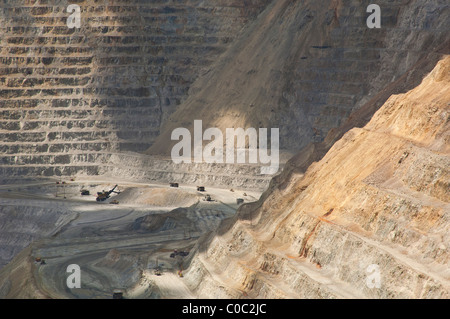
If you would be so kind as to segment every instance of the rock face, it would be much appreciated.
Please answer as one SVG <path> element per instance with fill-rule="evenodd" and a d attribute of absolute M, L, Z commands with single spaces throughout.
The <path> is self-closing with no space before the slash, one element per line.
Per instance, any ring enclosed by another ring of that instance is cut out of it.
<path fill-rule="evenodd" d="M 244 295 L 267 298 L 289 297 L 298 298 L 450 298 L 450 274 L 449 261 L 450 238 L 448 233 L 450 212 L 449 196 L 450 138 L 449 113 L 450 91 L 450 56 L 446 55 L 420 85 L 407 93 L 391 96 L 365 127 L 352 129 L 339 140 L 319 162 L 312 164 L 304 174 L 292 172 L 278 179 L 257 203 L 242 206 L 234 219 L 222 224 L 218 230 L 200 243 L 185 277 L 200 297 L 238 297 Z"/>
<path fill-rule="evenodd" d="M 282 149 L 303 150 L 289 161 L 280 175 L 276 176 L 258 202 L 242 205 L 235 217 L 225 220 L 217 230 L 200 240 L 183 269 L 189 267 L 183 280 L 198 297 L 327 298 L 450 298 L 449 241 L 449 134 L 450 68 L 449 7 L 443 0 L 376 1 L 382 7 L 382 29 L 369 29 L 366 24 L 367 0 L 292 1 L 288 0 L 146 1 L 76 1 L 81 7 L 81 29 L 66 28 L 68 1 L 0 1 L 0 178 L 66 175 L 108 175 L 128 180 L 196 183 L 265 189 L 270 178 L 259 174 L 258 165 L 227 166 L 207 163 L 174 165 L 171 160 L 158 155 L 167 155 L 171 149 L 170 134 L 175 127 L 190 128 L 195 119 L 202 119 L 204 127 L 267 127 L 280 127 Z M 5 198 L 0 209 L 0 266 L 16 255 L 15 261 L 3 268 L 0 296 L 45 296 L 32 275 L 31 248 L 16 253 L 41 235 L 55 245 L 37 249 L 58 258 L 60 246 L 70 239 L 59 235 L 60 242 L 53 240 L 77 213 L 40 201 Z M 158 220 L 136 219 L 126 231 L 180 230 L 179 238 L 186 238 L 180 226 L 184 219 L 174 220 L 170 214 Z M 203 233 L 224 217 L 213 210 L 181 210 Z M 117 271 L 137 265 L 135 257 L 113 251 L 95 265 L 106 270 L 116 258 L 121 264 Z M 99 216 L 97 207 L 94 221 L 85 215 L 85 223 L 95 223 L 97 228 L 87 228 L 83 235 L 104 237 L 102 216 L 111 216 L 108 208 Z M 65 258 L 82 249 L 88 253 L 93 244 L 83 236 L 67 248 Z M 147 238 L 129 238 L 127 233 L 121 248 L 144 244 L 148 250 Z M 134 269 L 125 275 L 123 281 L 136 280 L 137 273 Z M 115 249 L 116 241 L 109 241 L 103 250 Z M 66 232 L 65 236 L 75 234 L 83 223 Z M 122 216 L 110 220 L 112 232 Z M 127 153 L 147 150 L 148 155 Z"/>
<path fill-rule="evenodd" d="M 68 1 L 1 1 L 0 112 L 0 176 L 94 175 L 108 173 L 104 166 L 112 162 L 111 153 L 119 151 L 142 151 L 151 146 L 150 154 L 168 154 L 171 148 L 170 133 L 174 127 L 190 127 L 195 119 L 203 119 L 205 127 L 280 127 L 280 141 L 282 148 L 297 151 L 309 143 L 322 141 L 328 132 L 343 123 L 352 111 L 363 105 L 430 53 L 436 51 L 448 36 L 448 7 L 441 1 L 379 1 L 382 11 L 382 29 L 369 29 L 366 25 L 368 1 L 345 0 L 315 1 L 226 0 L 208 1 L 141 0 L 100 2 L 87 0 L 77 2 L 81 8 L 81 29 L 70 29 L 66 26 Z M 131 174 L 136 175 L 153 168 L 144 166 Z M 385 102 L 381 98 L 373 109 L 379 108 Z M 238 175 L 239 168 L 230 175 Z"/>
<path fill-rule="evenodd" d="M 108 161 L 110 151 L 144 150 L 151 145 L 165 120 L 185 98 L 191 84 L 205 68 L 218 58 L 234 40 L 243 26 L 262 10 L 269 0 L 235 1 L 227 0 L 213 1 L 131 0 L 96 1 L 88 0 L 75 2 L 81 7 L 81 28 L 68 28 L 66 22 L 71 13 L 66 12 L 70 1 L 57 0 L 45 1 L 0 1 L 1 42 L 0 49 L 0 131 L 1 175 L 71 175 L 79 173 L 98 174 L 98 166 Z"/>
<path fill-rule="evenodd" d="M 203 127 L 218 127 L 222 129 L 234 127 L 279 127 L 281 148 L 299 150 L 311 142 L 321 142 L 330 130 L 339 126 L 346 120 L 351 112 L 361 107 L 385 88 L 398 79 L 423 58 L 449 41 L 448 31 L 450 24 L 448 20 L 449 7 L 440 1 L 378 1 L 381 11 L 381 29 L 369 29 L 365 21 L 370 14 L 365 12 L 370 1 L 345 0 L 325 1 L 284 1 L 273 1 L 257 19 L 247 25 L 243 33 L 208 72 L 194 83 L 187 99 L 170 117 L 149 153 L 156 154 L 170 151 L 170 134 L 175 127 L 192 127 L 194 119 L 203 119 Z M 381 107 L 385 100 L 379 100 L 376 108 Z"/>
<path fill-rule="evenodd" d="M 203 184 L 226 188 L 231 187 L 248 190 L 251 189 L 263 191 L 268 187 L 271 179 L 271 175 L 261 175 L 261 171 L 260 166 L 251 164 L 229 164 L 207 163 L 186 163 L 174 164 L 170 158 L 161 158 L 136 154 L 112 154 L 108 163 L 99 170 L 101 174 L 109 175 L 119 177 L 126 180 L 149 182 L 169 183 L 175 181 L 180 181 L 185 184 L 197 185 Z"/>

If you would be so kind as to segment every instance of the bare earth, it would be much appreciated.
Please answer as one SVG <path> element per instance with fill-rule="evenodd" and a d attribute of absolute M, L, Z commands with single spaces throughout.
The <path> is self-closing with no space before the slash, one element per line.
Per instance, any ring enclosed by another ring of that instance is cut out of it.
<path fill-rule="evenodd" d="M 120 183 L 120 194 L 114 194 L 106 202 L 96 202 L 94 194 L 98 191 L 111 189 L 115 182 L 88 180 L 66 181 L 65 200 L 62 194 L 55 197 L 56 183 L 32 182 L 18 186 L 1 187 L 0 200 L 2 207 L 28 207 L 30 214 L 44 206 L 50 211 L 54 210 L 58 216 L 67 216 L 59 222 L 60 226 L 45 238 L 37 240 L 16 256 L 12 262 L 0 270 L 0 295 L 4 298 L 111 298 L 114 289 L 121 289 L 127 298 L 193 298 L 194 296 L 183 282 L 179 272 L 186 257 L 171 258 L 170 254 L 175 250 L 189 252 L 201 235 L 216 228 L 221 220 L 234 215 L 238 206 L 235 199 L 243 197 L 246 202 L 257 200 L 260 194 L 256 192 L 244 192 L 207 187 L 205 192 L 198 192 L 195 186 L 182 185 L 178 188 L 171 188 L 167 185 L 134 184 Z M 81 267 L 81 289 L 68 289 L 66 282 L 68 277 L 67 266 L 75 263 Z M 32 219 L 27 223 L 18 224 L 17 232 L 25 232 L 29 228 L 37 228 Z M 81 188 L 91 189 L 91 196 L 81 196 L 79 192 Z M 156 262 L 162 271 L 161 277 L 155 275 Z M 212 201 L 204 201 L 205 194 L 211 195 Z M 44 259 L 46 264 L 36 263 L 36 258 Z M 116 206 L 110 203 L 115 200 L 120 201 Z"/>

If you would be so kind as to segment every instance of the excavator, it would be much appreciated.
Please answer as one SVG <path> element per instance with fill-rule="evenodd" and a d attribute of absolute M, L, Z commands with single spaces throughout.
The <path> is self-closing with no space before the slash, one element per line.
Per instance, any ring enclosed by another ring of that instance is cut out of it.
<path fill-rule="evenodd" d="M 118 187 L 118 185 L 115 185 L 111 190 L 107 191 L 97 192 L 97 196 L 96 201 L 104 201 L 109 198 L 112 193 L 121 193 L 114 190 Z"/>

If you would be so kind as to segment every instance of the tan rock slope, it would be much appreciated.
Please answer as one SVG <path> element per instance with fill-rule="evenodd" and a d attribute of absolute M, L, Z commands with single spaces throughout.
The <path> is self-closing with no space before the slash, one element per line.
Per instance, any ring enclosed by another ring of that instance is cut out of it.
<path fill-rule="evenodd" d="M 304 175 L 292 170 L 278 179 L 256 204 L 243 205 L 235 218 L 223 222 L 217 231 L 202 241 L 185 277 L 190 286 L 201 297 L 242 297 L 285 298 L 450 298 L 450 272 L 449 263 L 450 233 L 449 175 L 450 159 L 450 56 L 446 55 L 417 87 L 405 93 L 391 96 L 365 127 L 352 129 L 336 142 L 324 157 L 310 166 Z"/>

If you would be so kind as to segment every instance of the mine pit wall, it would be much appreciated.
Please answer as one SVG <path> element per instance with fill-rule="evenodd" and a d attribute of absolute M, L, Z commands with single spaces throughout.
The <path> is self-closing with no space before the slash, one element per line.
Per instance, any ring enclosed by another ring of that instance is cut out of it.
<path fill-rule="evenodd" d="M 438 219 L 443 212 L 413 199 L 406 199 L 378 189 L 369 185 L 357 192 L 349 203 L 339 210 L 344 211 L 362 211 L 354 220 L 372 235 L 364 236 L 338 225 L 334 225 L 304 211 L 294 215 L 291 207 L 295 207 L 295 202 L 286 197 L 281 204 L 270 199 L 253 213 L 255 227 L 250 227 L 246 215 L 241 211 L 230 230 L 224 229 L 221 233 L 211 237 L 207 245 L 198 248 L 199 254 L 193 261 L 189 271 L 185 276 L 188 283 L 206 298 L 210 294 L 220 294 L 227 290 L 227 297 L 243 296 L 243 291 L 249 289 L 254 296 L 265 298 L 347 298 L 448 298 L 448 287 L 443 285 L 444 279 L 432 272 L 427 273 L 425 265 L 432 263 L 436 267 L 444 269 L 449 261 L 441 236 L 426 236 L 427 229 L 420 231 L 410 228 L 415 215 Z M 371 289 L 366 285 L 367 267 L 372 264 L 377 264 L 382 270 L 382 289 Z M 319 280 L 290 260 L 291 256 L 299 256 L 301 263 L 320 268 L 327 276 Z M 274 243 L 285 243 L 281 253 L 274 253 L 263 247 L 269 238 Z M 224 280 L 234 280 L 224 285 L 211 275 L 207 267 L 214 267 Z M 433 229 L 445 232 L 445 219 L 433 225 Z M 208 278 L 198 282 L 198 275 L 202 271 Z M 406 258 L 394 257 L 392 247 Z M 278 283 L 274 283 L 267 279 L 268 275 L 276 276 Z M 363 212 L 381 212 L 375 218 Z M 362 210 L 359 203 L 372 202 Z M 288 285 L 281 290 L 279 280 Z M 436 166 L 430 166 L 429 171 L 436 171 Z M 296 195 L 301 199 L 309 194 Z M 234 291 L 229 287 L 239 287 Z M 417 159 L 411 158 L 411 163 Z"/>
<path fill-rule="evenodd" d="M 199 1 L 146 0 L 76 1 L 81 8 L 81 29 L 69 29 L 66 24 L 68 15 L 65 8 L 74 1 L 55 0 L 43 1 L 20 0 L 16 1 L 1 0 L 0 5 L 0 128 L 1 177 L 9 174 L 26 176 L 72 175 L 80 173 L 96 175 L 109 157 L 108 152 L 145 150 L 151 145 L 165 120 L 186 97 L 191 84 L 205 68 L 209 67 L 232 43 L 244 25 L 256 17 L 270 0 L 236 1 L 227 0 Z"/>
<path fill-rule="evenodd" d="M 448 299 L 450 293 L 448 277 L 448 230 L 449 213 L 447 196 L 449 157 L 445 143 L 448 139 L 448 93 L 450 56 L 442 57 L 435 69 L 423 79 L 420 86 L 404 94 L 391 97 L 364 128 L 355 128 L 345 134 L 319 162 L 313 163 L 301 178 L 294 173 L 265 194 L 259 202 L 241 206 L 236 216 L 219 227 L 214 234 L 202 239 L 192 260 L 192 265 L 185 274 L 186 281 L 201 296 L 228 294 L 229 297 L 250 296 L 265 298 L 293 297 L 300 298 L 424 298 Z M 380 287 L 371 287 L 367 284 L 368 268 L 371 264 L 380 268 Z M 203 274 L 208 279 L 198 282 L 199 274 Z"/>
<path fill-rule="evenodd" d="M 284 77 L 290 82 L 285 85 L 282 103 L 287 103 L 287 112 L 280 110 L 283 126 L 290 129 L 280 131 L 280 139 L 285 143 L 282 147 L 290 148 L 296 146 L 300 149 L 312 142 L 321 142 L 330 130 L 344 123 L 351 113 L 360 108 L 382 90 L 399 78 L 419 61 L 448 41 L 448 29 L 450 25 L 447 18 L 450 8 L 439 1 L 381 1 L 376 2 L 381 8 L 381 29 L 368 29 L 366 25 L 367 13 L 365 9 L 372 1 L 349 0 L 331 1 L 327 11 L 314 11 L 306 0 L 302 11 L 303 15 L 319 16 L 325 12 L 326 19 L 320 25 L 323 38 L 320 42 L 312 35 L 319 31 L 308 29 L 308 23 L 314 23 L 314 19 L 306 19 L 302 37 L 297 54 L 302 54 L 304 58 L 298 57 L 288 69 L 292 70 Z M 306 118 L 309 123 L 296 126 L 299 118 L 298 113 L 303 113 L 301 118 Z M 292 10 L 298 10 L 300 2 Z"/>
<path fill-rule="evenodd" d="M 324 222 L 317 228 L 317 219 L 303 214 L 301 223 L 306 231 L 315 232 L 310 244 L 308 261 L 323 269 L 327 275 L 322 278 L 310 275 L 311 271 L 295 264 L 287 254 L 274 254 L 261 250 L 262 255 L 257 254 L 260 245 L 249 232 L 249 228 L 236 225 L 227 241 L 217 237 L 210 243 L 207 251 L 202 253 L 203 259 L 195 258 L 185 276 L 187 282 L 202 298 L 229 298 L 244 297 L 244 291 L 251 291 L 253 297 L 264 298 L 429 298 L 448 298 L 448 290 L 440 281 L 412 267 L 407 266 L 388 253 L 359 237 Z M 382 289 L 371 289 L 366 285 L 367 267 L 373 263 L 383 269 Z M 212 275 L 209 267 L 218 267 L 214 270 L 225 280 L 225 284 Z M 230 262 L 230 255 L 238 258 L 239 262 L 234 261 Z M 274 280 L 270 281 L 270 275 L 274 276 Z"/>
<path fill-rule="evenodd" d="M 252 23 L 263 10 L 274 6 L 274 1 L 195 1 L 183 2 L 166 0 L 152 1 L 135 0 L 131 1 L 81 1 L 81 29 L 67 29 L 67 1 L 0 1 L 0 92 L 0 177 L 19 176 L 99 175 L 111 170 L 108 165 L 111 154 L 121 151 L 142 152 L 153 143 L 165 121 L 189 95 L 196 95 L 195 91 L 208 80 L 196 81 L 215 62 L 244 35 L 252 37 L 241 30 Z M 297 38 L 287 57 L 284 52 L 267 51 L 265 58 L 275 62 L 274 72 L 285 79 L 272 101 L 260 95 L 261 114 L 279 104 L 285 105 L 275 115 L 273 126 L 283 123 L 280 139 L 288 148 L 298 150 L 309 142 L 322 140 L 330 128 L 336 127 L 355 109 L 389 83 L 400 76 L 419 59 L 441 44 L 448 29 L 447 19 L 440 19 L 449 10 L 438 1 L 428 1 L 425 7 L 420 1 L 404 2 L 381 1 L 383 27 L 379 30 L 367 30 L 364 22 L 366 2 L 352 0 L 332 2 L 329 7 L 320 9 L 313 3 L 291 3 L 282 21 L 280 32 L 289 39 L 294 33 Z M 224 177 L 213 177 L 207 169 L 205 179 L 221 185 L 234 185 Z M 315 25 L 323 29 L 324 37 L 314 38 Z M 223 92 L 225 107 L 236 104 L 227 98 L 228 92 Z M 218 96 L 211 95 L 206 102 L 213 105 Z M 236 176 L 238 186 L 245 183 L 245 178 Z M 239 105 L 249 100 L 239 96 Z M 429 12 L 437 12 L 437 18 L 432 19 Z M 276 31 L 267 37 L 281 37 Z M 164 181 L 181 176 L 171 174 Z M 247 67 L 256 67 L 250 62 L 259 60 L 252 58 Z M 197 168 L 212 169 L 207 164 Z M 123 171 L 124 167 L 117 167 L 116 172 Z M 192 182 L 193 176 L 184 175 Z M 147 173 L 156 176 L 161 172 Z"/>
<path fill-rule="evenodd" d="M 271 175 L 261 174 L 261 165 L 255 164 L 249 164 L 187 163 L 175 164 L 172 159 L 125 152 L 119 153 L 104 153 L 69 155 L 37 155 L 15 156 L 0 158 L 0 184 L 18 183 L 37 178 L 43 181 L 60 177 L 67 180 L 75 176 L 84 179 L 115 179 L 130 182 L 165 184 L 176 182 L 186 185 L 201 185 L 213 187 L 247 190 L 263 191 L 267 189 L 271 179 L 275 174 Z M 279 164 L 278 173 L 282 171 L 284 164 L 283 162 Z"/>
<path fill-rule="evenodd" d="M 372 1 L 349 0 L 329 1 L 298 1 L 280 0 L 271 2 L 255 21 L 248 24 L 242 34 L 215 64 L 211 71 L 199 77 L 191 87 L 189 96 L 172 115 L 163 128 L 161 134 L 149 150 L 149 154 L 159 154 L 169 150 L 170 134 L 175 127 L 187 127 L 200 112 L 205 127 L 256 127 L 280 127 L 280 148 L 298 150 L 313 142 L 322 142 L 329 132 L 343 124 L 352 112 L 362 107 L 381 91 L 400 78 L 419 61 L 438 48 L 448 39 L 448 7 L 440 1 L 378 1 L 381 12 L 381 29 L 368 29 L 366 22 L 368 15 L 366 8 Z M 376 104 L 379 108 L 384 100 Z"/>
<path fill-rule="evenodd" d="M 261 174 L 261 166 L 256 164 L 184 163 L 176 164 L 169 158 L 160 158 L 138 154 L 122 154 L 111 155 L 107 166 L 101 168 L 100 173 L 105 176 L 119 177 L 125 180 L 129 179 L 133 181 L 165 183 L 176 182 L 187 185 L 200 185 L 247 190 L 253 190 L 264 191 L 269 184 L 272 175 L 267 175 Z M 279 173 L 284 165 L 280 164 Z"/>

